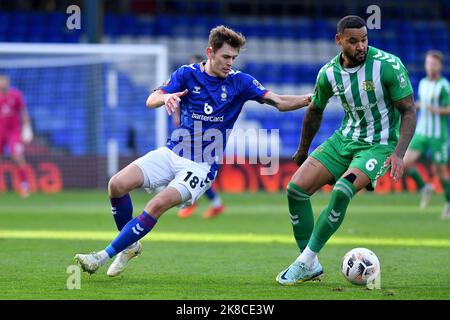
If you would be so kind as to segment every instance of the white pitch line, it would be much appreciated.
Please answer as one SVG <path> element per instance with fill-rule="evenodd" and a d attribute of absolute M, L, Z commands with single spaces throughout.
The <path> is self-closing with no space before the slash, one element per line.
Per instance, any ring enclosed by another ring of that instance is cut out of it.
<path fill-rule="evenodd" d="M 203 233 L 175 232 L 154 232 L 142 239 L 143 241 L 172 242 L 200 242 L 223 243 L 242 243 L 265 244 L 275 243 L 286 244 L 291 244 L 295 243 L 294 239 L 292 235 L 252 234 Z M 43 230 L 0 230 L 0 239 L 26 239 L 71 240 L 98 240 L 111 241 L 117 234 L 117 232 L 95 231 L 65 231 Z M 330 239 L 329 244 L 334 245 L 374 245 L 397 246 L 424 247 L 431 247 L 450 248 L 450 239 L 416 238 L 371 237 L 361 237 L 335 236 Z"/>

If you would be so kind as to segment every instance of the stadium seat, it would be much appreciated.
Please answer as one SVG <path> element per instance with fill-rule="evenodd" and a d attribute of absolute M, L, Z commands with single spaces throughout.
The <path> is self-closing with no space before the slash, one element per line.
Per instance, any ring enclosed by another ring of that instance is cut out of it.
<path fill-rule="evenodd" d="M 155 31 L 158 36 L 173 36 L 174 32 L 172 28 L 172 24 L 171 19 L 169 16 L 161 15 L 159 15 L 155 17 Z"/>
<path fill-rule="evenodd" d="M 109 14 L 105 14 L 104 19 L 104 24 L 103 29 L 104 27 L 104 33 L 110 36 L 115 37 L 119 35 L 121 31 L 120 32 L 120 27 L 119 18 L 117 15 Z"/>

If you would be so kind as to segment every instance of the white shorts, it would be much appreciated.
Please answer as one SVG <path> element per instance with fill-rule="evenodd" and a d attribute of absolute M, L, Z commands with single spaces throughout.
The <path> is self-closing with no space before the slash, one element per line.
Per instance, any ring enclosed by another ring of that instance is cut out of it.
<path fill-rule="evenodd" d="M 178 156 L 173 151 L 166 147 L 162 147 L 150 152 L 134 161 L 133 164 L 135 164 L 142 170 L 144 177 L 144 184 L 141 186 L 148 192 L 153 192 L 162 187 L 170 186 L 178 190 L 182 196 L 182 202 L 179 207 L 191 205 L 196 202 L 203 193 L 211 187 L 211 182 L 207 175 L 211 173 L 211 165 L 207 163 L 197 163 L 189 159 Z M 213 173 L 215 178 L 216 172 Z"/>

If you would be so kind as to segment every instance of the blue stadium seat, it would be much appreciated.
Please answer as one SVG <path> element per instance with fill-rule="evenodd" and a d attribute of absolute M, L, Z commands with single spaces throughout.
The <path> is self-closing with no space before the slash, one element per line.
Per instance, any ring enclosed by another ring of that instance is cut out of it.
<path fill-rule="evenodd" d="M 319 19 L 315 19 L 313 20 L 312 20 L 309 26 L 309 30 L 314 34 L 310 37 L 313 37 L 317 39 L 322 39 L 329 40 L 331 36 L 332 37 L 333 37 L 335 33 L 334 29 L 330 35 L 330 30 L 327 25 L 327 21 Z"/>
<path fill-rule="evenodd" d="M 62 41 L 65 43 L 76 43 L 80 42 L 80 39 L 81 33 L 74 30 L 74 31 L 64 33 L 63 35 L 62 33 Z"/>
<path fill-rule="evenodd" d="M 53 129 L 51 132 L 51 143 L 58 147 L 64 147 L 68 145 L 68 141 L 69 133 L 64 129 Z"/>
<path fill-rule="evenodd" d="M 103 29 L 104 27 L 104 33 L 110 36 L 114 37 L 120 34 L 121 25 L 120 25 L 119 21 L 119 17 L 118 15 L 110 14 L 105 14 L 104 19 L 104 24 Z"/>
<path fill-rule="evenodd" d="M 6 36 L 6 40 L 9 42 L 26 42 L 27 40 L 27 39 L 26 35 L 21 33 L 11 32 Z"/>
<path fill-rule="evenodd" d="M 170 17 L 165 15 L 159 15 L 155 17 L 155 29 L 156 35 L 161 36 L 172 36 L 174 35 L 172 27 L 173 26 Z"/>
<path fill-rule="evenodd" d="M 200 2 L 194 2 L 191 4 L 194 12 L 198 15 L 202 15 L 209 14 L 212 12 L 220 12 L 221 8 L 221 4 L 219 2 L 211 1 L 202 1 Z"/>
<path fill-rule="evenodd" d="M 252 63 L 247 63 L 243 69 L 244 72 L 252 75 L 257 79 L 260 81 L 263 81 L 261 80 L 260 80 L 262 76 L 264 66 L 262 64 L 258 63 L 250 62 Z"/>
<path fill-rule="evenodd" d="M 193 28 L 193 20 L 191 17 L 187 16 L 174 16 L 176 17 L 172 17 L 171 21 L 173 28 L 174 35 L 178 36 L 179 37 L 187 37 L 191 36 L 190 30 Z"/>
<path fill-rule="evenodd" d="M 34 11 L 30 16 L 28 23 L 29 26 L 32 27 L 33 31 L 37 28 L 46 26 L 47 24 L 47 16 L 46 14 L 42 12 L 38 12 Z"/>
<path fill-rule="evenodd" d="M 2 21 L 2 24 L 6 25 L 8 24 L 11 17 L 11 13 L 10 15 L 9 13 L 4 11 L 0 11 L 0 21 Z"/>
<path fill-rule="evenodd" d="M 294 65 L 290 64 L 282 64 L 280 69 L 281 75 L 281 82 L 288 84 L 293 84 L 297 83 L 297 71 Z M 279 82 L 277 81 L 272 81 L 275 82 Z"/>
<path fill-rule="evenodd" d="M 155 26 L 153 21 L 148 20 L 144 20 L 142 21 L 138 20 L 137 23 L 136 27 L 137 35 L 148 36 L 154 36 L 155 34 Z"/>
<path fill-rule="evenodd" d="M 65 13 L 59 12 L 53 12 L 47 15 L 46 17 L 46 21 L 49 26 L 49 30 L 60 30 L 64 28 L 65 28 L 67 16 Z"/>
<path fill-rule="evenodd" d="M 307 20 L 301 20 L 299 21 L 295 21 L 294 24 L 296 32 L 296 39 L 314 39 L 316 30 L 312 29 L 311 22 Z"/>
<path fill-rule="evenodd" d="M 11 22 L 16 26 L 21 25 L 25 25 L 27 24 L 29 20 L 31 15 L 29 13 L 22 11 L 14 11 L 10 13 Z"/>
<path fill-rule="evenodd" d="M 208 18 L 207 23 L 207 29 L 209 30 L 217 26 L 226 24 L 225 20 L 221 17 L 211 16 L 213 17 Z"/>

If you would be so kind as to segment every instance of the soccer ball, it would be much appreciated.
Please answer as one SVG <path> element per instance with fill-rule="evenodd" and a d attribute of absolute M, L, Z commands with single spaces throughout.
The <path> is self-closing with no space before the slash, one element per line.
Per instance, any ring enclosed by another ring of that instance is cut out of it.
<path fill-rule="evenodd" d="M 380 265 L 379 261 L 377 257 L 371 250 L 364 248 L 355 248 L 351 250 L 344 256 L 342 261 L 341 270 L 346 279 L 350 282 L 357 285 L 365 285 L 379 276 L 380 272 Z"/>

